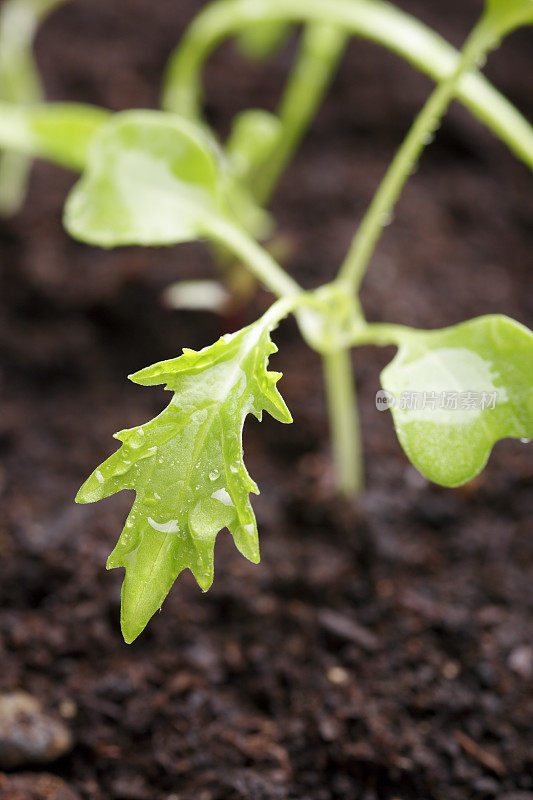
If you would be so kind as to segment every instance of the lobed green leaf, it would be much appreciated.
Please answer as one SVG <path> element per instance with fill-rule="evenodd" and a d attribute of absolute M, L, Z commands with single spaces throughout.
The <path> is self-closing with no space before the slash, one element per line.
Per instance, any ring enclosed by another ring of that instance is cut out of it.
<path fill-rule="evenodd" d="M 116 433 L 123 445 L 91 475 L 79 491 L 76 501 L 82 503 L 93 502 L 123 489 L 135 489 L 136 498 L 118 543 L 108 560 L 108 568 L 125 567 L 126 573 L 122 591 L 121 629 L 128 644 L 136 638 L 162 604 L 174 581 L 184 569 L 190 569 L 204 592 L 211 586 L 214 573 L 214 547 L 217 534 L 224 526 L 229 529 L 240 552 L 255 564 L 259 561 L 257 525 L 248 494 L 259 492 L 243 463 L 242 430 L 246 416 L 251 412 L 260 420 L 264 409 L 282 423 L 292 422 L 290 414 L 276 387 L 280 374 L 267 371 L 269 356 L 277 350 L 270 337 L 271 324 L 265 318 L 234 334 L 225 336 L 213 345 L 198 352 L 186 349 L 180 357 L 156 364 L 130 376 L 131 380 L 145 386 L 164 384 L 175 394 L 169 405 L 159 416 L 144 425 Z"/>
<path fill-rule="evenodd" d="M 418 470 L 431 481 L 449 487 L 461 485 L 474 477 L 484 468 L 495 442 L 506 437 L 528 439 L 533 436 L 533 333 L 519 323 L 499 314 L 475 319 L 446 329 L 428 332 L 409 331 L 402 340 L 398 354 L 381 374 L 382 387 L 390 394 L 393 419 L 400 442 L 408 457 Z"/>
<path fill-rule="evenodd" d="M 170 113 L 143 110 L 115 114 L 98 132 L 92 141 L 86 170 L 67 200 L 64 217 L 65 226 L 72 236 L 92 244 L 107 247 L 136 244 L 143 245 L 165 245 L 194 240 L 206 235 L 206 219 L 210 216 L 238 216 L 245 226 L 259 231 L 268 225 L 268 217 L 257 208 L 244 188 L 240 186 L 229 170 L 219 146 L 203 127 Z"/>

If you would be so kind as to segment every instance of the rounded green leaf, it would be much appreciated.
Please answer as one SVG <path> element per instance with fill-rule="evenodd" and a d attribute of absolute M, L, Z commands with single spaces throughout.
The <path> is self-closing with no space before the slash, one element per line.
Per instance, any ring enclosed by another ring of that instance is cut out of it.
<path fill-rule="evenodd" d="M 504 316 L 495 315 L 478 318 L 446 329 L 428 332 L 409 331 L 403 340 L 397 355 L 381 374 L 381 381 L 394 421 L 399 440 L 408 457 L 421 473 L 434 482 L 449 487 L 461 485 L 476 476 L 484 468 L 494 443 L 505 437 L 525 439 L 533 438 L 533 334 L 527 328 Z"/>
<path fill-rule="evenodd" d="M 498 35 L 502 36 L 511 32 L 512 30 L 522 26 L 533 24 L 533 0 L 487 0 L 486 5 L 486 20 Z"/>
<path fill-rule="evenodd" d="M 165 245 L 197 239 L 202 235 L 202 223 L 206 214 L 221 211 L 221 155 L 215 142 L 202 128 L 176 115 L 153 111 L 132 111 L 114 115 L 93 139 L 85 173 L 70 194 L 65 207 L 64 224 L 71 235 L 86 242 L 105 247 L 136 244 L 147 245 Z"/>

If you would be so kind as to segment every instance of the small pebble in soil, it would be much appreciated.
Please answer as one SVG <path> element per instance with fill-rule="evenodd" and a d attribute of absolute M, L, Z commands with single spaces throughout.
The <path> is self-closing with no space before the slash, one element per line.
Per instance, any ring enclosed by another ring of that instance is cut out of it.
<path fill-rule="evenodd" d="M 332 683 L 337 685 L 341 685 L 346 684 L 349 680 L 349 676 L 345 669 L 339 666 L 333 666 L 328 670 L 327 675 L 328 680 Z"/>
<path fill-rule="evenodd" d="M 460 665 L 455 661 L 448 661 L 443 665 L 442 672 L 443 676 L 448 680 L 453 680 L 457 678 L 460 672 Z"/>
<path fill-rule="evenodd" d="M 66 699 L 59 704 L 59 712 L 62 718 L 66 720 L 72 719 L 76 717 L 78 710 L 77 705 L 72 700 Z"/>
<path fill-rule="evenodd" d="M 7 775 L 0 772 L 0 800 L 80 800 L 79 794 L 66 784 L 62 779 L 50 774 L 19 774 Z"/>
<path fill-rule="evenodd" d="M 72 737 L 65 724 L 46 713 L 39 702 L 24 691 L 0 695 L 0 769 L 13 769 L 27 764 L 48 763 L 65 754 L 72 747 Z"/>
<path fill-rule="evenodd" d="M 519 646 L 510 653 L 508 660 L 509 667 L 517 674 L 526 680 L 533 677 L 533 647 L 529 646 Z"/>

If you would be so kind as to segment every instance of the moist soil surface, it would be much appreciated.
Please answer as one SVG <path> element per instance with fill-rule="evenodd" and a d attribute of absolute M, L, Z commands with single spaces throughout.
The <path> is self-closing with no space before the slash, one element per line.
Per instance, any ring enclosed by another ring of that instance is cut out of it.
<path fill-rule="evenodd" d="M 61 229 L 61 205 L 76 176 L 39 162 L 33 170 L 28 200 L 19 216 L 1 223 L 0 599 L 0 691 L 26 690 L 65 719 L 76 741 L 72 752 L 47 768 L 90 800 L 532 800 L 531 695 L 533 668 L 531 637 L 532 504 L 530 451 L 517 441 L 499 443 L 484 474 L 462 489 L 446 490 L 429 484 L 409 465 L 395 437 L 389 414 L 376 412 L 374 401 L 381 371 L 395 351 L 364 348 L 355 353 L 366 461 L 366 490 L 354 503 L 335 497 L 319 358 L 301 343 L 295 324 L 285 322 L 274 336 L 280 350 L 271 365 L 285 374 L 279 386 L 295 418 L 292 426 L 248 420 L 244 438 L 247 466 L 262 490 L 254 504 L 260 527 L 262 562 L 256 567 L 240 557 L 226 531 L 217 539 L 215 583 L 204 595 L 187 572 L 180 577 L 161 610 L 133 646 L 124 645 L 119 628 L 121 570 L 106 572 L 105 565 L 133 498 L 128 492 L 90 506 L 75 506 L 74 493 L 87 474 L 115 448 L 111 433 L 154 417 L 167 401 L 163 391 L 133 386 L 125 376 L 149 363 L 177 355 L 183 346 L 198 348 L 254 319 L 271 301 L 265 292 L 226 319 L 212 314 L 171 311 L 162 300 L 163 289 L 176 280 L 214 275 L 210 253 L 203 244 L 153 250 L 130 248 L 107 252 L 72 242 Z M 412 179 L 378 249 L 364 284 L 363 300 L 368 317 L 432 329 L 486 313 L 503 312 L 529 325 L 533 319 L 530 286 L 533 202 L 530 172 L 457 103 Z M 368 43 L 353 41 L 325 104 L 276 195 L 273 208 L 291 253 L 285 264 L 308 288 L 332 278 L 376 184 L 432 84 L 399 59 Z M 165 58 L 201 2 L 74 0 L 49 19 L 38 36 L 37 53 L 50 99 L 90 101 L 113 108 L 155 107 Z M 238 109 L 254 106 L 274 107 L 294 52 L 293 40 L 268 64 L 246 66 L 230 45 L 215 53 L 206 73 L 206 114 L 223 136 Z M 489 62 L 487 73 L 531 119 L 531 35 L 514 35 Z M 482 3 L 408 0 L 399 3 L 460 45 Z"/>

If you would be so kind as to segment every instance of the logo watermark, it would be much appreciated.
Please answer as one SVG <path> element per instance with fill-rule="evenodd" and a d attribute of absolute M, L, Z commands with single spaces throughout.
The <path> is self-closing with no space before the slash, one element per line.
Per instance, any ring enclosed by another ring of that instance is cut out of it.
<path fill-rule="evenodd" d="M 409 411 L 424 411 L 428 410 L 453 411 L 483 411 L 496 408 L 500 396 L 498 391 L 442 391 L 438 392 L 432 391 L 416 391 L 410 390 L 395 394 L 387 390 L 379 390 L 376 394 L 375 403 L 377 411 L 384 411 L 394 408 Z"/>

